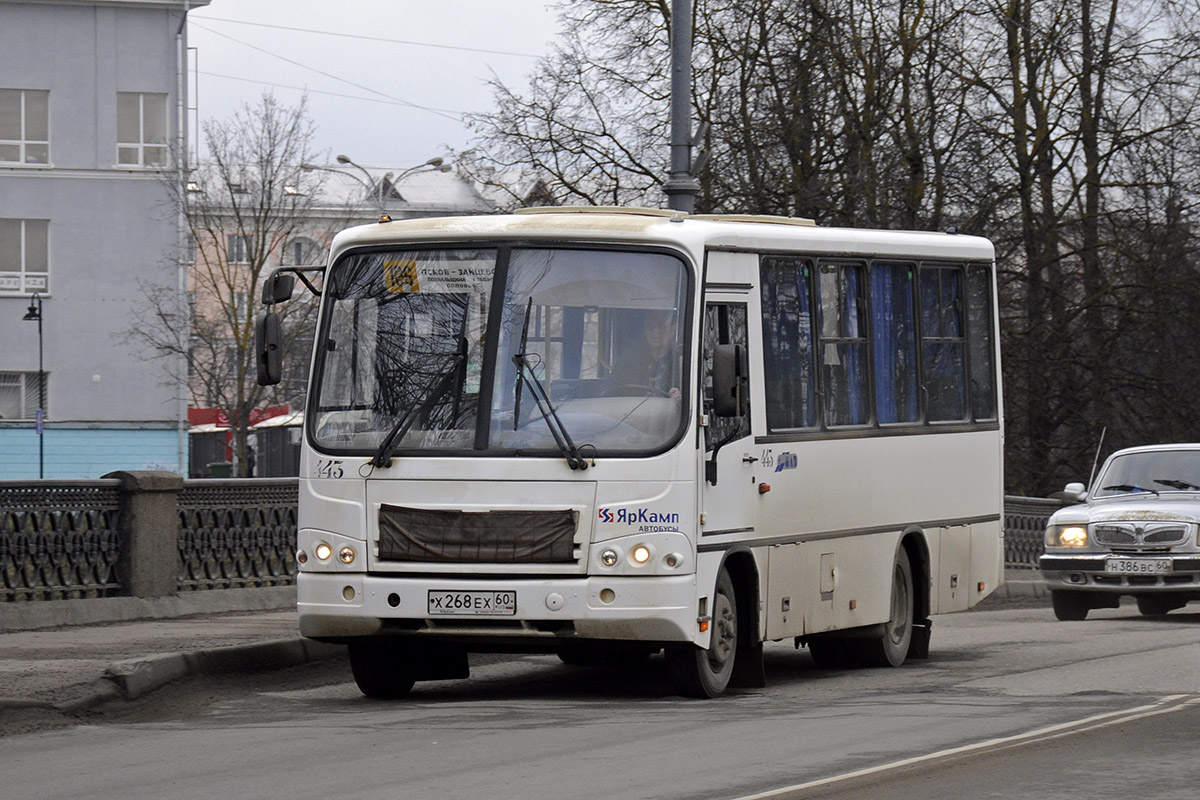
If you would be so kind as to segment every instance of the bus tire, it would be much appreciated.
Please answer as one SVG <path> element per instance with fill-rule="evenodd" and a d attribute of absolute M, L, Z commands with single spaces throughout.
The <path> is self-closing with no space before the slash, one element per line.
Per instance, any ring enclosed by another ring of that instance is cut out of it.
<path fill-rule="evenodd" d="M 902 545 L 897 552 L 892 573 L 891 594 L 891 609 L 888 621 L 884 623 L 882 634 L 876 639 L 863 640 L 861 644 L 862 661 L 869 666 L 889 667 L 899 667 L 906 661 L 913 634 L 915 599 L 915 590 L 911 564 L 906 550 Z"/>
<path fill-rule="evenodd" d="M 1053 610 L 1056 618 L 1061 621 L 1080 621 L 1085 620 L 1092 606 L 1086 593 L 1066 591 L 1050 591 Z"/>
<path fill-rule="evenodd" d="M 351 642 L 347 647 L 354 680 L 363 695 L 369 698 L 384 700 L 397 699 L 408 695 L 416 681 L 407 649 L 394 642 L 371 640 Z"/>
<path fill-rule="evenodd" d="M 713 599 L 710 648 L 705 649 L 690 645 L 671 646 L 666 649 L 666 659 L 672 682 L 677 692 L 683 696 L 704 699 L 717 697 L 726 690 L 733 672 L 738 644 L 738 622 L 737 603 L 733 583 L 723 566 L 718 575 Z"/>

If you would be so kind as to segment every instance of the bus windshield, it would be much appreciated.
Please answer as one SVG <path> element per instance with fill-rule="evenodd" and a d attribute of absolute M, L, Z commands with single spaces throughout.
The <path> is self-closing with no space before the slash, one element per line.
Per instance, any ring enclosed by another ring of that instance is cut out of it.
<path fill-rule="evenodd" d="M 349 254 L 338 261 L 328 274 L 309 415 L 313 443 L 326 453 L 371 454 L 381 447 L 402 455 L 405 451 L 510 452 L 553 456 L 564 452 L 560 431 L 586 456 L 643 453 L 662 449 L 683 430 L 686 397 L 685 348 L 688 272 L 681 258 L 661 252 L 555 248 L 455 248 L 400 249 Z"/>

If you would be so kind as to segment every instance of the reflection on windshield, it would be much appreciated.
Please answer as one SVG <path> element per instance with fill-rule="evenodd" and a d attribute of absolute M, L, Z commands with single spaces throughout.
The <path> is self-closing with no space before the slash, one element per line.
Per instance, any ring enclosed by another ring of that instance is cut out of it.
<path fill-rule="evenodd" d="M 683 428 L 686 388 L 683 353 L 687 272 L 678 257 L 657 253 L 559 249 L 462 249 L 392 251 L 347 256 L 331 269 L 318 360 L 312 434 L 318 447 L 328 451 L 498 450 L 560 455 L 555 427 L 588 457 L 613 452 L 643 452 L 663 447 Z M 493 279 L 504 256 L 508 257 L 507 282 L 500 294 L 493 293 Z M 481 377 L 491 376 L 489 408 L 481 409 Z M 542 404 L 531 393 L 536 386 L 545 390 Z M 500 308 L 491 309 L 494 295 L 501 298 Z"/>
<path fill-rule="evenodd" d="M 1115 458 L 1097 481 L 1096 497 L 1109 497 L 1119 495 L 1144 493 L 1151 494 L 1200 491 L 1200 451 L 1188 450 L 1170 450 L 1127 454 Z"/>

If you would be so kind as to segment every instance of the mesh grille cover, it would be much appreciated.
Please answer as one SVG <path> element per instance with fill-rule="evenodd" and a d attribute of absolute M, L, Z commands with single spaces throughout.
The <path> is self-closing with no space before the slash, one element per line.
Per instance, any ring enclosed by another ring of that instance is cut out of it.
<path fill-rule="evenodd" d="M 421 509 L 383 504 L 379 513 L 379 559 L 393 561 L 455 563 L 571 563 L 575 561 L 574 540 L 578 522 L 578 512 L 570 509 L 549 511 L 501 510 L 478 512 Z"/>

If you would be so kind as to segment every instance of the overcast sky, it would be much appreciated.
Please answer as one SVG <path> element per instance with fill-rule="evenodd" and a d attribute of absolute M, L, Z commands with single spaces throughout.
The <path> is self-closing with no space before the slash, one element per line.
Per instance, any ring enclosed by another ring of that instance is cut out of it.
<path fill-rule="evenodd" d="M 310 112 L 317 129 L 317 150 L 345 154 L 363 166 L 408 167 L 445 153 L 446 147 L 463 148 L 469 145 L 468 132 L 460 121 L 462 113 L 492 109 L 491 92 L 485 83 L 495 75 L 511 86 L 524 87 L 540 56 L 549 53 L 557 33 L 556 18 L 544 0 L 215 0 L 189 14 L 189 45 L 196 50 L 196 102 L 199 120 L 229 118 L 243 102 L 253 103 L 267 90 L 288 105 L 296 104 L 307 91 Z"/>

